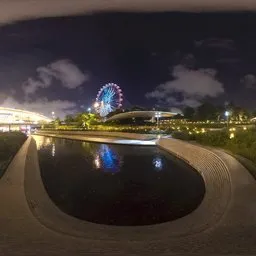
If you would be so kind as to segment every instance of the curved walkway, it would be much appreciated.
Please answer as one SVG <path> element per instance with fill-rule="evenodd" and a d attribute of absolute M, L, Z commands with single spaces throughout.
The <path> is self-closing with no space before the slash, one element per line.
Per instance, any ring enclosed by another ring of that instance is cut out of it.
<path fill-rule="evenodd" d="M 140 134 L 135 134 L 132 136 L 126 136 L 122 134 L 124 133 L 116 133 L 116 137 L 112 136 L 105 135 L 103 138 L 104 134 L 105 133 L 98 135 L 99 134 L 94 134 L 80 133 L 82 134 L 72 132 L 71 134 L 67 133 L 61 133 L 45 132 L 41 132 L 36 134 L 36 135 L 41 136 L 46 136 L 51 137 L 68 139 L 75 140 L 93 142 L 99 143 L 114 144 L 126 145 L 149 146 L 155 146 L 156 144 L 156 139 L 151 136 L 152 137 L 145 137 Z"/>
<path fill-rule="evenodd" d="M 105 255 L 112 255 L 118 253 L 124 255 L 168 255 L 180 253 L 195 253 L 203 255 L 211 253 L 217 254 L 234 253 L 256 254 L 255 240 L 256 232 L 256 206 L 255 202 L 256 192 L 255 182 L 245 168 L 232 157 L 220 151 L 213 152 L 217 158 L 220 157 L 229 171 L 228 179 L 232 184 L 229 201 L 221 211 L 225 208 L 225 213 L 211 212 L 205 212 L 206 217 L 210 219 L 218 215 L 219 220 L 214 226 L 211 221 L 209 226 L 197 232 L 177 233 L 171 227 L 174 222 L 143 227 L 113 227 L 88 223 L 86 230 L 81 228 L 75 231 L 81 234 L 67 234 L 64 226 L 58 227 L 59 231 L 53 228 L 55 220 L 47 219 L 48 223 L 43 223 L 42 219 L 52 214 L 52 209 L 48 207 L 51 202 L 45 193 L 41 198 L 37 197 L 43 189 L 37 162 L 33 159 L 36 155 L 34 142 L 29 138 L 17 155 L 0 182 L 1 203 L 0 214 L 0 223 L 1 227 L 0 238 L 0 255 L 69 255 L 101 253 Z M 222 200 L 220 193 L 214 200 Z M 188 216 L 177 220 L 177 222 L 185 220 Z M 184 147 L 189 147 L 185 142 Z M 42 217 L 42 208 L 44 212 Z"/>

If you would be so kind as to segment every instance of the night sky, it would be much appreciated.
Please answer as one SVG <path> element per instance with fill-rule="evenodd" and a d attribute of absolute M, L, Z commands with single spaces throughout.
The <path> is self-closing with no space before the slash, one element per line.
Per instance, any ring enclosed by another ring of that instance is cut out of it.
<path fill-rule="evenodd" d="M 256 14 L 250 13 L 207 13 L 201 14 L 175 13 L 142 14 L 108 13 L 74 17 L 52 18 L 20 22 L 4 25 L 0 29 L 0 105 L 12 107 L 17 107 L 40 112 L 48 115 L 54 110 L 59 116 L 88 108 L 93 102 L 100 87 L 109 82 L 117 83 L 123 90 L 126 107 L 137 105 L 148 107 L 152 107 L 156 105 L 172 108 L 182 108 L 186 105 L 196 107 L 203 101 L 208 100 L 217 104 L 223 104 L 227 101 L 231 101 L 238 105 L 252 109 L 256 109 L 255 93 L 256 87 Z"/>

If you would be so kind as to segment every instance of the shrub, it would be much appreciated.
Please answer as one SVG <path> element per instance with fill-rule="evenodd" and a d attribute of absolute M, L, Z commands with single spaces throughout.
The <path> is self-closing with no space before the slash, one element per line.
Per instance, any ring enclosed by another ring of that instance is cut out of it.
<path fill-rule="evenodd" d="M 215 131 L 203 133 L 195 133 L 191 135 L 187 132 L 178 132 L 180 133 L 174 132 L 173 137 L 184 140 L 194 140 L 201 144 L 216 147 L 220 147 L 228 150 L 235 154 L 240 155 L 256 163 L 256 131 L 253 129 L 244 131 L 241 130 L 233 133 L 236 135 L 231 139 L 229 138 L 230 134 L 228 131 Z"/>
<path fill-rule="evenodd" d="M 25 134 L 18 132 L 11 132 L 7 133 L 0 133 L 0 178 L 5 170 L 12 159 L 23 144 L 25 141 L 27 137 Z"/>

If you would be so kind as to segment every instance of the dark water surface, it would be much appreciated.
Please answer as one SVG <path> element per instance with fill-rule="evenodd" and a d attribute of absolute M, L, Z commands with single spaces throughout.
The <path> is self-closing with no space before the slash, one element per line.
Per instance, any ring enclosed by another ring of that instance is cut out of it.
<path fill-rule="evenodd" d="M 38 136 L 34 136 L 37 142 L 42 180 L 50 198 L 62 211 L 79 219 L 101 224 L 130 226 L 137 225 L 146 225 L 160 223 L 177 219 L 188 214 L 198 207 L 203 198 L 205 190 L 203 179 L 197 172 L 181 161 L 164 151 L 156 147 L 115 145 L 84 142 Z"/>

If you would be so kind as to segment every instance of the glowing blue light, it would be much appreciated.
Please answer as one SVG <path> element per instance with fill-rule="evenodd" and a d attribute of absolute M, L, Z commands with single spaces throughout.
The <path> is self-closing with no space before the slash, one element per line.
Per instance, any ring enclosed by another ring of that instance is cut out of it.
<path fill-rule="evenodd" d="M 102 144 L 97 155 L 95 160 L 95 164 L 97 169 L 102 168 L 103 171 L 106 172 L 112 173 L 116 173 L 120 171 L 121 163 L 121 162 L 117 154 L 111 148 L 111 147 L 105 144 Z"/>

